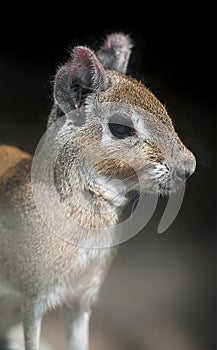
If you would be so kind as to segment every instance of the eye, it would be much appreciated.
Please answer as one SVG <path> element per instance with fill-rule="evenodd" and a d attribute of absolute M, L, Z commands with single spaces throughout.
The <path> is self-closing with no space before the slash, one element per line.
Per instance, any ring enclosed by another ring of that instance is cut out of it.
<path fill-rule="evenodd" d="M 112 135 L 118 138 L 122 139 L 127 137 L 136 135 L 136 131 L 131 120 L 127 117 L 123 116 L 112 116 L 109 121 L 108 125 Z"/>

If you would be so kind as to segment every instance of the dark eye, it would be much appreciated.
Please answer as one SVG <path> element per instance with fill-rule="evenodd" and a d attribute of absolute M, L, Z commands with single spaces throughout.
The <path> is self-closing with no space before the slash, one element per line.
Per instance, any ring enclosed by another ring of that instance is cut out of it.
<path fill-rule="evenodd" d="M 108 125 L 111 132 L 113 136 L 114 136 L 121 139 L 125 138 L 129 136 L 133 136 L 136 135 L 136 131 L 131 120 L 129 118 L 121 116 L 122 117 L 116 116 L 114 116 L 110 118 Z"/>

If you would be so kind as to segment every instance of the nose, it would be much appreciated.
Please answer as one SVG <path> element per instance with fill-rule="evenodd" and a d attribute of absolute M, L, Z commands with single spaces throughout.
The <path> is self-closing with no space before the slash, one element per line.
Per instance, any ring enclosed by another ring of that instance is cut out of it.
<path fill-rule="evenodd" d="M 194 155 L 189 151 L 188 150 L 187 156 L 181 164 L 179 164 L 175 165 L 172 171 L 171 175 L 174 182 L 177 183 L 177 184 L 187 180 L 194 172 L 196 167 L 196 160 Z"/>
<path fill-rule="evenodd" d="M 187 180 L 191 175 L 192 173 L 190 171 L 186 171 L 186 169 L 179 167 L 175 167 L 172 171 L 172 178 L 176 183 L 180 183 Z"/>

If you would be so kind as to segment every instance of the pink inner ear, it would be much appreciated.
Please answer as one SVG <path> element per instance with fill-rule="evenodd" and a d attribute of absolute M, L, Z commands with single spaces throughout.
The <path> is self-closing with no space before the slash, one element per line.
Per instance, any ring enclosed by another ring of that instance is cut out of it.
<path fill-rule="evenodd" d="M 59 69 L 57 73 L 55 78 L 54 91 L 54 96 L 56 101 L 60 107 L 64 112 L 67 112 L 74 108 L 78 108 L 82 105 L 87 94 L 91 92 L 102 91 L 107 89 L 109 84 L 109 79 L 105 70 L 94 54 L 90 49 L 80 46 L 82 47 L 77 47 L 73 50 L 71 59 L 63 66 Z M 76 90 L 77 86 L 80 90 L 80 95 L 76 96 Z"/>
<path fill-rule="evenodd" d="M 103 48 L 104 51 L 111 50 L 109 49 L 113 48 L 113 42 L 111 40 L 107 40 L 104 45 Z"/>
<path fill-rule="evenodd" d="M 90 85 L 90 82 L 92 86 L 88 86 L 93 88 L 94 89 L 102 89 L 104 90 L 107 86 L 107 75 L 105 70 L 99 61 L 91 50 L 85 47 L 81 46 L 79 46 L 74 49 L 72 53 L 72 63 L 71 61 L 72 74 L 81 78 L 81 80 L 86 80 Z"/>
<path fill-rule="evenodd" d="M 77 47 L 73 50 L 72 59 L 72 64 L 74 67 L 74 69 L 79 69 L 85 73 L 85 70 L 87 70 L 86 74 L 87 73 L 88 73 L 96 68 L 97 68 L 97 63 L 94 58 L 95 58 L 93 53 L 88 49 L 85 47 Z"/>

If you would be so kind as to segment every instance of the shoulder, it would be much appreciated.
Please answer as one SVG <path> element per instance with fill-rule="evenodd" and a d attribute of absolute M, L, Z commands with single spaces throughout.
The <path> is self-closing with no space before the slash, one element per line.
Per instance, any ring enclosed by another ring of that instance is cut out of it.
<path fill-rule="evenodd" d="M 30 159 L 32 158 L 31 155 L 15 147 L 6 145 L 0 145 L 0 176 L 6 175 L 6 173 L 10 172 L 11 168 L 12 168 L 17 165 L 21 161 L 25 159 Z"/>
<path fill-rule="evenodd" d="M 6 145 L 0 145 L 0 192 L 9 190 L 9 192 L 13 190 L 13 188 L 27 182 L 29 178 L 32 160 L 32 156 L 28 153 L 21 150 L 15 147 Z"/>

